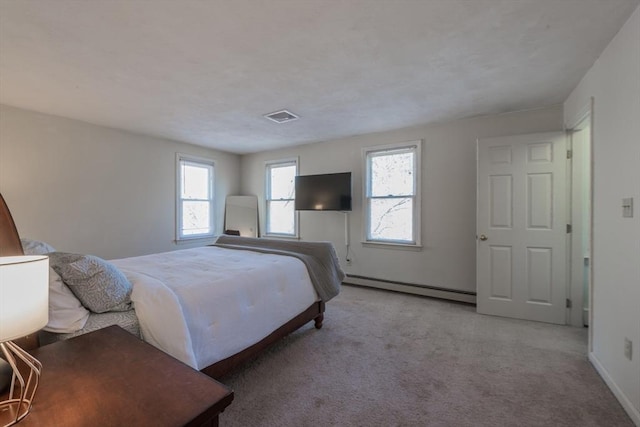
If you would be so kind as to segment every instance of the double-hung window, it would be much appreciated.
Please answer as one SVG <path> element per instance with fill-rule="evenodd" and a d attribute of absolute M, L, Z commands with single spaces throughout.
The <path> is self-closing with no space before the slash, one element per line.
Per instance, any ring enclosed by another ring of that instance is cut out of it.
<path fill-rule="evenodd" d="M 177 213 L 176 218 L 177 240 L 183 240 L 212 237 L 214 232 L 214 162 L 210 160 L 181 154 L 177 154 L 176 158 L 177 168 Z"/>
<path fill-rule="evenodd" d="M 295 176 L 297 175 L 298 165 L 297 159 L 292 159 L 269 162 L 266 165 L 266 186 L 265 190 L 266 208 L 266 235 L 293 237 L 298 236 L 297 223 L 297 215 L 294 209 L 295 191 Z"/>
<path fill-rule="evenodd" d="M 365 242 L 416 246 L 420 246 L 420 180 L 421 140 L 412 142 L 364 149 L 365 171 Z"/>

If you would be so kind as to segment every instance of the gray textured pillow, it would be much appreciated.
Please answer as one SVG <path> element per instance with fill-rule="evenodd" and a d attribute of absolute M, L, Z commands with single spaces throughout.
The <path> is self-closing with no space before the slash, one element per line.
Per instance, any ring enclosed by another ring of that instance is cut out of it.
<path fill-rule="evenodd" d="M 62 278 L 65 283 L 86 308 L 96 313 L 101 313 L 111 311 L 124 311 L 130 309 L 130 298 L 132 286 L 123 273 L 118 270 L 115 266 L 102 259 L 95 256 L 60 252 L 53 252 L 48 254 L 50 261 L 50 265 Z"/>
<path fill-rule="evenodd" d="M 44 242 L 27 238 L 21 238 L 20 241 L 25 255 L 42 255 L 46 254 L 50 252 L 54 252 L 56 250 L 52 246 Z"/>

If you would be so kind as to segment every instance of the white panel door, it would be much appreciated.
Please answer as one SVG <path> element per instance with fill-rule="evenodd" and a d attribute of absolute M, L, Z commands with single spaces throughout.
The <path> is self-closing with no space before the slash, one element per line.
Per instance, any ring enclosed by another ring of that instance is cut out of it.
<path fill-rule="evenodd" d="M 561 324 L 565 323 L 566 306 L 567 238 L 566 230 L 567 182 L 566 138 L 564 133 L 542 133 L 478 140 L 477 261 L 477 311 L 480 313 Z"/>

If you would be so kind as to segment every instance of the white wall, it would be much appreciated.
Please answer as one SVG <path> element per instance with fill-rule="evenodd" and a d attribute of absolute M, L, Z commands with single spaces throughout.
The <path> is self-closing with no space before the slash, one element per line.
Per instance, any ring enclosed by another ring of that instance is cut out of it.
<path fill-rule="evenodd" d="M 222 230 L 225 196 L 239 192 L 239 156 L 168 140 L 134 134 L 128 132 L 0 105 L 0 189 L 11 211 L 21 236 L 44 240 L 60 250 L 92 254 L 109 259 L 170 250 L 192 246 L 175 244 L 175 153 L 179 152 L 211 158 L 216 161 L 215 187 L 218 203 L 216 211 L 216 230 Z"/>
<path fill-rule="evenodd" d="M 594 188 L 593 235 L 593 296 L 592 351 L 590 358 L 636 422 L 640 426 L 640 8 L 638 8 L 605 50 L 567 100 L 564 107 L 566 121 L 571 124 L 590 98 L 594 96 L 593 135 Z M 634 197 L 634 218 L 622 218 L 622 198 Z M 633 341 L 633 360 L 629 361 L 623 356 L 624 336 Z"/>
<path fill-rule="evenodd" d="M 562 130 L 562 107 L 556 106 L 539 110 L 481 117 L 313 144 L 287 149 L 242 156 L 241 162 L 243 194 L 256 194 L 259 198 L 261 230 L 264 230 L 264 189 L 265 161 L 299 156 L 300 175 L 352 171 L 354 197 L 351 218 L 352 266 L 342 265 L 347 272 L 354 275 L 475 292 L 475 259 L 476 139 L 480 137 L 500 136 L 525 133 Z M 365 247 L 360 243 L 362 239 L 362 147 L 408 141 L 423 139 L 422 202 L 422 251 Z M 343 213 L 335 212 L 300 212 L 300 233 L 303 240 L 329 240 L 334 243 L 343 261 L 345 254 Z"/>

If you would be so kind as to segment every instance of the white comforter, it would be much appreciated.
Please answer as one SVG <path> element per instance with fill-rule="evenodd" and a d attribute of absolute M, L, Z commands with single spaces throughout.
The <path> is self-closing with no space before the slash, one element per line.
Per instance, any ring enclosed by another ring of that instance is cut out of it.
<path fill-rule="evenodd" d="M 198 370 L 224 359 L 254 344 L 297 315 L 318 299 L 304 263 L 293 257 L 213 247 L 202 247 L 110 261 L 124 272 L 133 285 L 132 297 L 144 340 Z"/>

